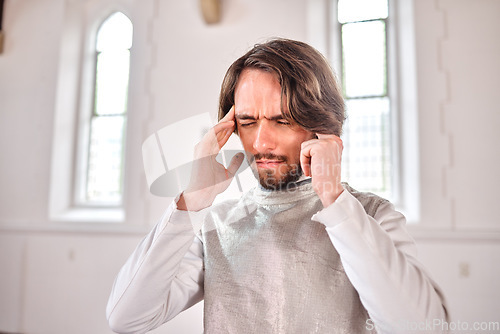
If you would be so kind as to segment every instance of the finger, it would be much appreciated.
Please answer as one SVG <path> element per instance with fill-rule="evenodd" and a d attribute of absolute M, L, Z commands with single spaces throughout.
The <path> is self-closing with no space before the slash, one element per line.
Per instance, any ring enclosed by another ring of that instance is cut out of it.
<path fill-rule="evenodd" d="M 311 154 L 310 156 L 311 145 L 307 145 L 301 149 L 300 157 L 300 161 L 301 167 L 305 176 L 311 176 L 311 166 L 310 168 L 311 161 Z"/>
<path fill-rule="evenodd" d="M 230 121 L 228 122 L 220 123 L 211 128 L 205 135 L 201 141 L 197 146 L 199 153 L 203 156 L 205 156 L 219 153 L 221 147 L 225 144 L 233 131 L 234 127 L 234 122 Z"/>
<path fill-rule="evenodd" d="M 232 158 L 230 163 L 227 169 L 228 173 L 232 176 L 230 177 L 234 176 L 241 165 L 243 161 L 244 155 L 243 153 L 239 152 Z"/>
<path fill-rule="evenodd" d="M 228 121 L 226 122 L 220 123 L 216 125 L 212 128 L 213 131 L 211 140 L 212 146 L 222 147 L 227 141 L 231 134 L 233 133 L 235 125 L 233 121 Z"/>
<path fill-rule="evenodd" d="M 234 120 L 234 113 L 235 115 L 234 109 L 234 105 L 233 105 L 226 115 L 219 121 L 220 122 L 218 123 L 227 121 L 231 120 Z"/>
<path fill-rule="evenodd" d="M 301 143 L 301 150 L 302 150 L 309 146 L 314 145 L 318 142 L 319 139 L 311 139 L 306 141 L 305 141 Z"/>
<path fill-rule="evenodd" d="M 222 131 L 226 129 L 234 129 L 235 123 L 235 122 L 231 120 L 229 121 L 219 122 L 212 128 L 215 134 L 217 134 Z"/>
<path fill-rule="evenodd" d="M 229 134 L 233 132 L 232 131 L 233 127 L 225 127 L 223 128 L 218 128 L 216 135 L 217 142 L 219 142 Z"/>
<path fill-rule="evenodd" d="M 337 135 L 333 134 L 327 134 L 315 133 L 315 135 L 316 135 L 318 139 L 333 139 L 338 138 L 340 141 L 340 139 Z"/>
<path fill-rule="evenodd" d="M 218 138 L 218 140 L 217 144 L 219 149 L 220 149 L 226 144 L 233 132 L 233 130 L 231 129 L 226 129 L 222 134 L 220 138 Z"/>
<path fill-rule="evenodd" d="M 324 134 L 316 133 L 317 138 L 320 140 L 325 140 L 323 139 L 329 140 L 333 140 L 338 143 L 339 143 L 342 148 L 343 146 L 343 142 L 341 138 L 336 135 L 332 134 Z"/>

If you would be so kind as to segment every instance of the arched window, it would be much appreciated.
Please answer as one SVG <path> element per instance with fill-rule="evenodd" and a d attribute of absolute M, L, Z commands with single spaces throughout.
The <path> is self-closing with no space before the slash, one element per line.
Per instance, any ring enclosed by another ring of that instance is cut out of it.
<path fill-rule="evenodd" d="M 86 157 L 81 160 L 85 162 L 85 175 L 81 178 L 84 182 L 78 191 L 77 201 L 81 204 L 96 204 L 119 205 L 122 201 L 123 186 L 125 133 L 127 116 L 127 109 L 130 57 L 130 49 L 132 45 L 132 37 L 133 27 L 131 21 L 122 12 L 116 12 L 109 16 L 102 24 L 97 31 L 95 47 L 96 53 L 94 70 L 95 74 L 95 85 L 93 99 L 93 107 L 88 128 L 88 139 Z"/>

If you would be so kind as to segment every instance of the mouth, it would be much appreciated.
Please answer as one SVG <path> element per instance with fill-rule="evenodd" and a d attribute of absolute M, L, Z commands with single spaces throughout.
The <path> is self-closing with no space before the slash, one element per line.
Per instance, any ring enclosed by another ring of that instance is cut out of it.
<path fill-rule="evenodd" d="M 284 163 L 284 161 L 282 160 L 256 160 L 256 164 L 258 168 L 262 168 L 266 169 L 275 168 Z"/>

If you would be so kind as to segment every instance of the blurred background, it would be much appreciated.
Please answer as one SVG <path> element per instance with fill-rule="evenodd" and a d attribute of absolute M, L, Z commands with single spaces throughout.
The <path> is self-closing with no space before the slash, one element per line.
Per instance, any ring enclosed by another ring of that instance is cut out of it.
<path fill-rule="evenodd" d="M 105 307 L 115 275 L 130 253 L 159 218 L 173 198 L 151 195 L 144 169 L 141 145 L 151 136 L 156 137 L 146 169 L 155 178 L 178 166 L 168 160 L 186 153 L 216 117 L 220 84 L 229 65 L 255 44 L 275 36 L 307 41 L 326 56 L 338 75 L 344 91 L 349 118 L 343 136 L 345 144 L 343 178 L 355 188 L 377 192 L 391 199 L 408 217 L 408 227 L 419 247 L 419 257 L 445 292 L 452 321 L 483 326 L 474 332 L 495 333 L 500 319 L 500 220 L 498 214 L 500 155 L 495 143 L 500 142 L 500 109 L 497 98 L 500 81 L 500 1 L 496 0 L 242 0 L 199 1 L 135 0 L 3 0 L 0 15 L 0 257 L 0 333 L 60 334 L 110 334 L 105 317 Z M 153 332 L 157 333 L 202 333 L 202 302 Z M 228 193 L 240 191 L 234 184 Z M 179 191 L 174 183 L 170 192 Z"/>

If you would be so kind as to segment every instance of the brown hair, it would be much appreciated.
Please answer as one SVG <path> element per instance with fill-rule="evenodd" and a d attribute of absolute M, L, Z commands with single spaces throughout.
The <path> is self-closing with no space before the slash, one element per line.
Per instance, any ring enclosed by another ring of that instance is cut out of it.
<path fill-rule="evenodd" d="M 345 118 L 343 98 L 335 77 L 331 68 L 326 59 L 314 48 L 302 42 L 286 39 L 274 39 L 266 43 L 256 45 L 243 56 L 236 60 L 229 68 L 222 83 L 219 104 L 219 120 L 224 117 L 234 104 L 235 89 L 240 75 L 243 70 L 249 68 L 258 69 L 270 72 L 276 75 L 282 89 L 282 115 L 286 120 L 296 123 L 305 129 L 314 133 L 333 134 L 340 136 Z M 286 104 L 287 108 L 283 107 L 283 100 Z"/>

